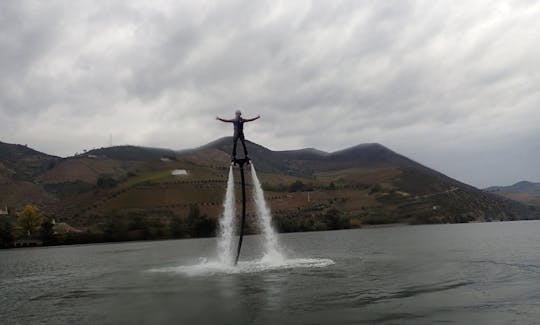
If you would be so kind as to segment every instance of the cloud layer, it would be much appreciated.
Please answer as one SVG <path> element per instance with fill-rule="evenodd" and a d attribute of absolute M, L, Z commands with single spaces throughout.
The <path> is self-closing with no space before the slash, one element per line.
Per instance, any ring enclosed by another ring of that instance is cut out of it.
<path fill-rule="evenodd" d="M 247 138 L 274 149 L 313 147 L 331 151 L 364 142 L 378 142 L 436 169 L 477 186 L 511 183 L 520 179 L 539 180 L 540 144 L 538 127 L 540 120 L 540 4 L 535 1 L 113 1 L 8 1 L 0 3 L 0 141 L 28 144 L 42 151 L 62 155 L 106 145 L 112 133 L 114 143 L 167 147 L 178 149 L 197 146 L 232 132 L 228 126 L 214 121 L 216 115 L 230 116 L 239 106 L 247 116 L 260 114 L 263 118 L 246 128 Z"/>

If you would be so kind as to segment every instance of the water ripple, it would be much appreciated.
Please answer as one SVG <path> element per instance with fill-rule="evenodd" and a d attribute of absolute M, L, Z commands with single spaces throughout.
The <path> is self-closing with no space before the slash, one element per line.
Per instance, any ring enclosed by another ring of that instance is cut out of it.
<path fill-rule="evenodd" d="M 377 303 L 383 301 L 395 299 L 407 298 L 417 296 L 422 294 L 431 293 L 449 290 L 454 289 L 461 287 L 470 285 L 474 283 L 473 281 L 445 281 L 443 282 L 423 285 L 411 286 L 395 292 L 388 293 L 375 296 L 367 296 L 363 295 L 354 299 L 353 300 L 355 305 L 367 305 Z"/>
<path fill-rule="evenodd" d="M 518 263 L 504 262 L 500 262 L 492 260 L 475 260 L 470 263 L 488 264 L 500 266 L 505 266 L 517 268 L 521 270 L 540 274 L 540 265 L 530 264 Z"/>

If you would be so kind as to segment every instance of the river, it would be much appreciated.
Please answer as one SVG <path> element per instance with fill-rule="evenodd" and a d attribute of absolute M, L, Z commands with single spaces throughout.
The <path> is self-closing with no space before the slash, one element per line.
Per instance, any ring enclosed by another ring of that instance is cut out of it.
<path fill-rule="evenodd" d="M 279 242 L 287 260 L 281 264 L 260 260 L 261 236 L 246 236 L 239 267 L 224 267 L 215 263 L 216 242 L 215 238 L 0 250 L 0 323 L 5 324 L 346 324 L 373 323 L 393 324 L 460 323 L 493 324 L 535 324 L 540 318 L 540 221 L 520 221 L 465 224 L 410 226 L 286 234 L 279 235 Z"/>

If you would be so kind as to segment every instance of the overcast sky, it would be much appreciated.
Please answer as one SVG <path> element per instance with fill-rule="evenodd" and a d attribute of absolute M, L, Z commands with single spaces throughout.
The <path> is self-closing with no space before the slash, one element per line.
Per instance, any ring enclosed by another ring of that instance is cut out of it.
<path fill-rule="evenodd" d="M 246 127 L 246 138 L 275 150 L 311 147 L 332 151 L 365 142 L 377 142 L 437 170 L 478 187 L 513 183 L 522 179 L 540 182 L 540 1 L 404 1 L 147 1 L 40 1 L 2 0 L 0 4 L 0 141 L 25 144 L 44 152 L 64 156 L 87 149 L 108 145 L 111 133 L 114 145 L 127 144 L 183 149 L 198 146 L 232 133 L 231 126 L 215 121 L 215 116 L 231 117 L 237 108 L 241 108 L 245 117 L 261 115 L 261 119 Z"/>

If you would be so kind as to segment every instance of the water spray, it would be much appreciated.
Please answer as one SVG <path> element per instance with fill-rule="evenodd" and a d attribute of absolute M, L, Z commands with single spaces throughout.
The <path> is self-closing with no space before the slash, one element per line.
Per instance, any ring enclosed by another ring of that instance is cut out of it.
<path fill-rule="evenodd" d="M 240 170 L 241 179 L 242 197 L 242 212 L 240 230 L 239 235 L 239 239 L 237 248 L 237 252 L 235 260 L 234 265 L 237 265 L 240 255 L 244 232 L 246 215 L 246 193 L 245 182 L 244 165 L 249 164 L 250 162 L 249 158 L 245 157 L 247 158 L 241 159 L 234 159 L 233 164 L 238 166 Z"/>
<path fill-rule="evenodd" d="M 241 117 L 241 112 L 237 110 L 235 119 L 224 119 L 216 116 L 216 119 L 223 122 L 233 123 L 234 127 L 232 162 L 229 174 L 226 197 L 224 205 L 224 213 L 220 222 L 221 232 L 221 237 L 218 244 L 221 260 L 228 263 L 232 263 L 232 242 L 234 223 L 233 217 L 235 214 L 234 193 L 233 166 L 238 166 L 241 178 L 242 204 L 241 219 L 239 237 L 234 265 L 238 265 L 245 230 L 246 212 L 246 189 L 244 165 L 251 165 L 251 171 L 254 187 L 253 191 L 259 226 L 266 240 L 266 249 L 264 258 L 274 261 L 281 261 L 283 258 L 279 251 L 274 230 L 271 224 L 271 215 L 264 198 L 264 194 L 254 168 L 248 156 L 243 129 L 244 123 L 253 121 L 259 119 L 260 115 L 254 118 L 246 119 Z M 244 159 L 236 159 L 236 146 L 239 139 L 244 149 Z"/>

